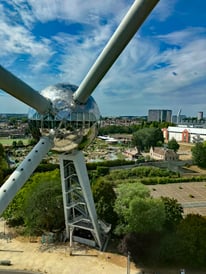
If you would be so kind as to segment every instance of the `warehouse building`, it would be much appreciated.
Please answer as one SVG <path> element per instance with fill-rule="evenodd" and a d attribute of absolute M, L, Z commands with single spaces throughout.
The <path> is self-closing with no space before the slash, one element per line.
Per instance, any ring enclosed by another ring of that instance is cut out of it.
<path fill-rule="evenodd" d="M 194 143 L 200 141 L 205 141 L 206 139 L 206 128 L 202 128 L 184 127 L 183 126 L 177 127 L 170 126 L 167 128 L 162 129 L 164 138 L 168 141 L 169 140 L 173 139 L 173 138 L 178 142 Z"/>

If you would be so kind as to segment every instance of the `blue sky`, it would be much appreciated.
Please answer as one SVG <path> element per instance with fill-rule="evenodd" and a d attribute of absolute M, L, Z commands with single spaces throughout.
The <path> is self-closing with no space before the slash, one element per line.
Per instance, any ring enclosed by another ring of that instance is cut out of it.
<path fill-rule="evenodd" d="M 183 114 L 190 116 L 197 116 L 197 112 L 202 111 L 206 117 L 206 0 L 161 0 L 158 4 L 113 66 L 92 94 L 98 105 L 102 116 L 133 115 L 147 115 L 149 109 L 171 109 L 175 115 L 181 107 Z M 39 91 L 52 84 L 63 82 L 79 85 L 124 16 L 133 2 L 129 0 L 109 0 L 99 1 L 89 0 L 85 1 L 75 0 L 0 0 L 0 7 L 0 64 L 20 78 L 35 89 Z M 0 90 L 0 113 L 27 113 L 28 107 Z"/>

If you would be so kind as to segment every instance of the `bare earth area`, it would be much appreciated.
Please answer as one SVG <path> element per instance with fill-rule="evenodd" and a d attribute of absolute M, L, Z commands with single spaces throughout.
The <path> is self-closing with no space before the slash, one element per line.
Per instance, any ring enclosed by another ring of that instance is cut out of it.
<path fill-rule="evenodd" d="M 192 157 L 191 148 L 194 147 L 194 144 L 186 143 L 179 143 L 180 146 L 178 152 L 180 161 L 181 160 L 191 160 Z"/>
<path fill-rule="evenodd" d="M 180 269 L 169 269 L 143 268 L 145 269 L 136 268 L 133 263 L 130 263 L 129 272 L 127 272 L 127 258 L 116 254 L 105 252 L 100 252 L 93 249 L 89 249 L 85 247 L 74 250 L 72 257 L 70 254 L 68 245 L 43 245 L 39 242 L 31 242 L 27 239 L 23 238 L 16 238 L 11 240 L 4 239 L 0 239 L 0 262 L 9 260 L 12 264 L 8 266 L 0 265 L 0 274 L 2 270 L 18 270 L 18 274 L 22 274 L 26 271 L 32 271 L 37 274 L 43 273 L 52 274 L 127 274 L 125 273 L 133 274 L 180 274 Z M 205 274 L 206 272 L 202 271 L 195 271 L 185 270 L 185 274 Z"/>
<path fill-rule="evenodd" d="M 8 266 L 0 265 L 0 269 L 6 269 L 27 270 L 40 273 L 57 274 L 81 274 L 85 273 L 92 274 L 102 273 L 113 274 L 126 274 L 127 258 L 123 256 L 105 252 L 100 252 L 93 249 L 89 249 L 85 247 L 81 249 L 75 249 L 70 257 L 70 250 L 68 245 L 43 245 L 39 242 L 30 242 L 29 239 L 21 238 L 15 238 L 10 240 L 6 239 L 0 239 L 0 262 L 8 260 L 12 263 Z M 131 263 L 130 269 L 130 273 L 134 274 L 139 272 L 137 268 Z"/>

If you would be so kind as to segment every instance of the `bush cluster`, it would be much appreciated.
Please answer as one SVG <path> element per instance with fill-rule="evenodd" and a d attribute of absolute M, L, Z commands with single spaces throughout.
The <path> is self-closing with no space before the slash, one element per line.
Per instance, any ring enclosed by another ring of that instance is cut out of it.
<path fill-rule="evenodd" d="M 206 177 L 204 176 L 191 176 L 187 177 L 180 177 L 176 178 L 166 177 L 157 177 L 143 178 L 139 181 L 143 184 L 148 185 L 150 185 L 165 184 L 189 182 L 198 182 L 205 181 L 206 179 Z"/>
<path fill-rule="evenodd" d="M 97 162 L 91 162 L 86 164 L 88 170 L 96 170 L 98 166 L 111 167 L 127 165 L 131 165 L 135 164 L 135 161 L 130 161 L 122 159 L 115 159 L 117 160 L 112 160 Z"/>

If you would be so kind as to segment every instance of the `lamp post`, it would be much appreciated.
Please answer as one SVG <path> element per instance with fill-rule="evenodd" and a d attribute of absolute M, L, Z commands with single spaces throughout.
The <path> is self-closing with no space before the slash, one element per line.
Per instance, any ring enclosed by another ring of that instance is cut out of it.
<path fill-rule="evenodd" d="M 130 253 L 128 250 L 127 261 L 127 274 L 130 274 Z"/>

